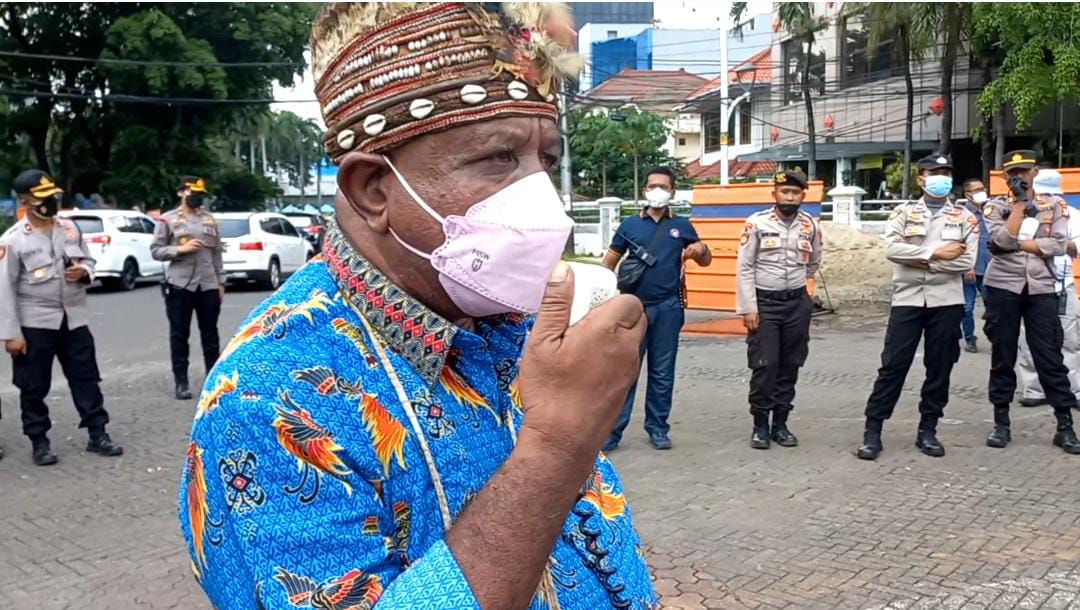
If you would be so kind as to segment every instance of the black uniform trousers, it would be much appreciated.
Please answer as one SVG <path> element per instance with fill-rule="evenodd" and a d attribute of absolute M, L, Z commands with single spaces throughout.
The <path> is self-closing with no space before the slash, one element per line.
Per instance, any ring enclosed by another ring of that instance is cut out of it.
<path fill-rule="evenodd" d="M 92 432 L 103 428 L 109 421 L 100 387 L 100 375 L 96 360 L 94 339 L 87 325 L 70 330 L 65 317 L 59 330 L 22 327 L 22 333 L 27 345 L 27 353 L 13 356 L 13 383 L 19 389 L 23 432 L 30 437 L 45 435 L 52 426 L 45 400 L 51 388 L 54 357 L 58 359 L 69 386 L 75 406 L 80 416 L 79 428 L 89 428 Z"/>
<path fill-rule="evenodd" d="M 747 334 L 748 364 L 752 372 L 750 382 L 749 401 L 751 414 L 767 413 L 771 411 L 786 412 L 792 410 L 799 369 L 807 360 L 809 343 L 809 330 L 813 305 L 806 288 L 793 290 L 780 292 L 757 290 L 759 325 L 757 330 Z"/>
<path fill-rule="evenodd" d="M 1054 294 L 1029 295 L 1026 286 L 1021 294 L 985 285 L 985 298 L 986 306 L 984 330 L 992 345 L 991 364 L 989 383 L 989 400 L 994 405 L 1008 405 L 1013 399 L 1017 384 L 1015 371 L 1021 320 L 1024 325 L 1025 333 L 1040 383 L 1055 410 L 1067 412 L 1078 403 L 1071 390 L 1068 373 L 1062 357 L 1063 331 L 1058 314 L 1058 296 Z"/>
<path fill-rule="evenodd" d="M 951 370 L 960 357 L 961 322 L 964 314 L 964 304 L 937 307 L 895 306 L 891 308 L 881 358 L 881 365 L 865 410 L 867 420 L 883 421 L 890 418 L 899 399 L 921 337 L 925 337 L 924 344 L 925 379 L 921 389 L 919 408 L 923 426 L 933 426 L 942 415 L 948 401 Z"/>
<path fill-rule="evenodd" d="M 192 291 L 174 286 L 169 286 L 165 297 L 166 311 L 170 326 L 170 349 L 173 373 L 177 380 L 187 380 L 189 363 L 189 339 L 193 312 L 197 318 L 206 373 L 210 371 L 219 356 L 220 349 L 217 325 L 221 307 L 221 299 L 218 289 Z"/>

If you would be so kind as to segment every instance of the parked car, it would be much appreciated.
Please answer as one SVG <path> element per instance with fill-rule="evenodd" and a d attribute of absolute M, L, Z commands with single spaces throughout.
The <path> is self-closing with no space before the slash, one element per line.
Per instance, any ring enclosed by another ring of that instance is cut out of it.
<path fill-rule="evenodd" d="M 289 220 L 313 246 L 313 253 L 321 253 L 323 242 L 327 229 L 327 222 L 323 215 L 304 212 L 286 212 L 285 215 Z"/>
<path fill-rule="evenodd" d="M 153 260 L 150 250 L 155 224 L 154 219 L 137 211 L 121 210 L 76 210 L 60 211 L 59 217 L 71 219 L 80 229 L 91 255 L 95 260 L 96 274 L 106 288 L 133 290 L 139 281 L 160 278 L 165 267 L 162 262 Z"/>
<path fill-rule="evenodd" d="M 284 278 L 295 272 L 306 262 L 313 247 L 297 230 L 284 215 L 273 213 L 238 212 L 213 214 L 218 220 L 220 233 L 224 247 L 223 259 L 226 275 L 229 281 L 255 281 L 269 289 L 276 289 Z"/>

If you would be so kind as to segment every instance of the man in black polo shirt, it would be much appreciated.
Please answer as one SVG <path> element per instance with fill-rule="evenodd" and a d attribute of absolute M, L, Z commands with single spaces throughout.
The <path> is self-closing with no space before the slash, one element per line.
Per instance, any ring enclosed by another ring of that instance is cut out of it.
<path fill-rule="evenodd" d="M 709 266 L 712 257 L 707 245 L 701 242 L 689 219 L 675 216 L 668 207 L 675 192 L 675 174 L 669 167 L 656 167 L 646 175 L 645 197 L 648 203 L 640 215 L 628 218 L 620 224 L 602 264 L 613 271 L 626 252 L 635 246 L 645 249 L 655 260 L 655 264 L 647 266 L 634 293 L 644 304 L 649 324 L 647 334 L 640 347 L 641 356 L 648 364 L 645 429 L 653 448 L 663 450 L 672 448 L 667 420 L 671 409 L 675 367 L 679 333 L 684 321 L 683 300 L 683 262 L 690 258 L 702 266 Z M 610 452 L 617 447 L 630 418 L 636 392 L 636 383 L 630 389 L 620 417 L 603 449 Z"/>

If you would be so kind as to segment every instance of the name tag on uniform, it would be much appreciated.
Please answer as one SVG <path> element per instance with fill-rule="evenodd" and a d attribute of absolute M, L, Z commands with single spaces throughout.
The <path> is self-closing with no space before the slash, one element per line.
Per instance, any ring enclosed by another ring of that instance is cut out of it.
<path fill-rule="evenodd" d="M 925 225 L 921 224 L 907 224 L 904 229 L 904 237 L 921 236 L 926 236 L 926 229 Z"/>
<path fill-rule="evenodd" d="M 947 223 L 941 233 L 941 239 L 947 241 L 962 241 L 962 233 L 960 225 L 956 223 Z"/>
<path fill-rule="evenodd" d="M 1025 218 L 1022 222 L 1018 235 L 1018 239 L 1026 240 L 1034 238 L 1039 226 L 1038 220 L 1034 218 Z"/>
<path fill-rule="evenodd" d="M 806 239 L 801 239 L 797 241 L 797 246 L 799 250 L 804 252 L 808 252 L 812 251 L 812 244 L 810 240 Z"/>
<path fill-rule="evenodd" d="M 769 237 L 771 238 L 766 238 L 761 241 L 761 248 L 766 249 L 774 249 L 779 247 L 781 242 L 779 238 L 775 237 Z"/>

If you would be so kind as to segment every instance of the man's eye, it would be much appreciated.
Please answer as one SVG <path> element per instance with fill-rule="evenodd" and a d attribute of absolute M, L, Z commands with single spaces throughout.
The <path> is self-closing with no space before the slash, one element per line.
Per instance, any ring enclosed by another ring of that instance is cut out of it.
<path fill-rule="evenodd" d="M 541 162 L 545 168 L 545 169 L 549 169 L 557 164 L 559 160 L 558 158 L 552 155 L 541 153 L 540 158 Z"/>
<path fill-rule="evenodd" d="M 516 157 L 513 152 L 513 151 L 506 149 L 497 152 L 489 157 L 489 159 L 502 163 L 511 163 L 515 161 Z"/>

